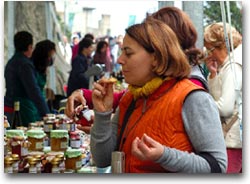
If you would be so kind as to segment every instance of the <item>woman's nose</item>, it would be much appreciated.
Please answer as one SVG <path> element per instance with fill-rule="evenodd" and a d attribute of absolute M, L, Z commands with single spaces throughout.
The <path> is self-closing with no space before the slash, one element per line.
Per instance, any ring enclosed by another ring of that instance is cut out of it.
<path fill-rule="evenodd" d="M 121 64 L 125 63 L 123 61 L 125 60 L 122 59 L 122 55 L 120 55 L 117 59 L 117 63 Z"/>

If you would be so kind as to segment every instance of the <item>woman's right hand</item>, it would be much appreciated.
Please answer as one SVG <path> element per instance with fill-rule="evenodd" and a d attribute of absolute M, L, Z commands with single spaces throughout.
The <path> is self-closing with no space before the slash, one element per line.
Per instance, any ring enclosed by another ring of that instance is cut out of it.
<path fill-rule="evenodd" d="M 210 73 L 210 77 L 211 79 L 215 77 L 217 73 L 218 69 L 218 65 L 216 61 L 212 58 L 207 58 L 206 61 L 206 65 Z"/>
<path fill-rule="evenodd" d="M 82 105 L 80 104 L 86 105 L 86 101 L 83 95 L 83 91 L 80 89 L 79 89 L 75 91 L 68 97 L 66 105 L 65 113 L 69 118 L 73 118 L 75 114 L 75 109 L 77 106 Z"/>
<path fill-rule="evenodd" d="M 103 78 L 93 84 L 92 96 L 92 100 L 93 104 L 95 110 L 99 112 L 104 112 L 111 111 L 113 107 L 113 84 L 112 82 L 108 82 L 107 79 L 103 79 Z"/>

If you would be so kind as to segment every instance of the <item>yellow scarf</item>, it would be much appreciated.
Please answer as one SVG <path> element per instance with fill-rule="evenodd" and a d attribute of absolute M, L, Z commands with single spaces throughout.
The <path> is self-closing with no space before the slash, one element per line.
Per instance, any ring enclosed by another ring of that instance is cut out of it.
<path fill-rule="evenodd" d="M 150 95 L 157 89 L 161 86 L 164 80 L 168 80 L 169 78 L 164 79 L 157 77 L 155 78 L 154 78 L 150 81 L 145 84 L 145 85 L 141 87 L 137 87 L 130 85 L 128 87 L 129 91 L 133 94 L 134 98 L 134 99 L 138 99 L 140 97 L 146 97 Z"/>

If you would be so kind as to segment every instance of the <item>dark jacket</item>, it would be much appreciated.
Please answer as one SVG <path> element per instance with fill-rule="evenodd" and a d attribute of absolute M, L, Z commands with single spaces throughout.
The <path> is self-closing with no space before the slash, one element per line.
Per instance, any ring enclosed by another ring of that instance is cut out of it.
<path fill-rule="evenodd" d="M 89 78 L 85 76 L 85 72 L 87 71 L 88 67 L 88 58 L 81 54 L 75 57 L 72 62 L 72 70 L 71 70 L 68 82 L 67 95 L 68 96 L 70 96 L 72 92 L 76 90 L 81 88 L 88 89 L 89 87 Z"/>
<path fill-rule="evenodd" d="M 4 105 L 9 107 L 13 107 L 14 101 L 20 101 L 20 111 L 22 120 L 24 126 L 28 126 L 28 123 L 36 121 L 41 120 L 43 116 L 47 113 L 49 113 L 49 109 L 47 105 L 46 101 L 42 94 L 37 81 L 37 73 L 31 60 L 21 53 L 17 52 L 8 62 L 5 68 L 4 77 L 5 75 L 6 88 L 6 92 L 4 101 Z"/>

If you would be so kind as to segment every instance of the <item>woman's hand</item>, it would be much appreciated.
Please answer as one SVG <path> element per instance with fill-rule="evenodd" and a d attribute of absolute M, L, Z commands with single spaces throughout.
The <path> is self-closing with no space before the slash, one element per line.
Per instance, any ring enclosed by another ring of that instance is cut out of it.
<path fill-rule="evenodd" d="M 86 101 L 84 97 L 83 96 L 83 91 L 80 89 L 79 89 L 75 91 L 68 97 L 66 105 L 65 113 L 69 118 L 73 118 L 75 114 L 75 108 L 81 104 L 84 105 L 86 105 Z"/>
<path fill-rule="evenodd" d="M 132 143 L 132 151 L 131 151 L 134 156 L 141 160 L 146 160 L 155 161 L 161 157 L 164 151 L 164 146 L 150 137 L 145 134 L 144 134 L 140 140 L 137 136 L 135 139 Z"/>
<path fill-rule="evenodd" d="M 77 129 L 78 129 L 85 132 L 86 134 L 90 134 L 90 130 L 92 126 L 83 126 L 79 124 L 78 126 L 77 124 Z"/>
<path fill-rule="evenodd" d="M 98 80 L 100 81 L 94 83 L 93 86 L 92 95 L 92 99 L 93 105 L 95 110 L 99 112 L 104 112 L 111 111 L 113 106 L 113 83 L 103 79 Z"/>
<path fill-rule="evenodd" d="M 216 61 L 215 59 L 214 61 L 214 59 L 210 57 L 206 59 L 206 65 L 210 73 L 210 77 L 211 79 L 215 77 L 217 73 L 218 69 L 218 65 Z"/>

